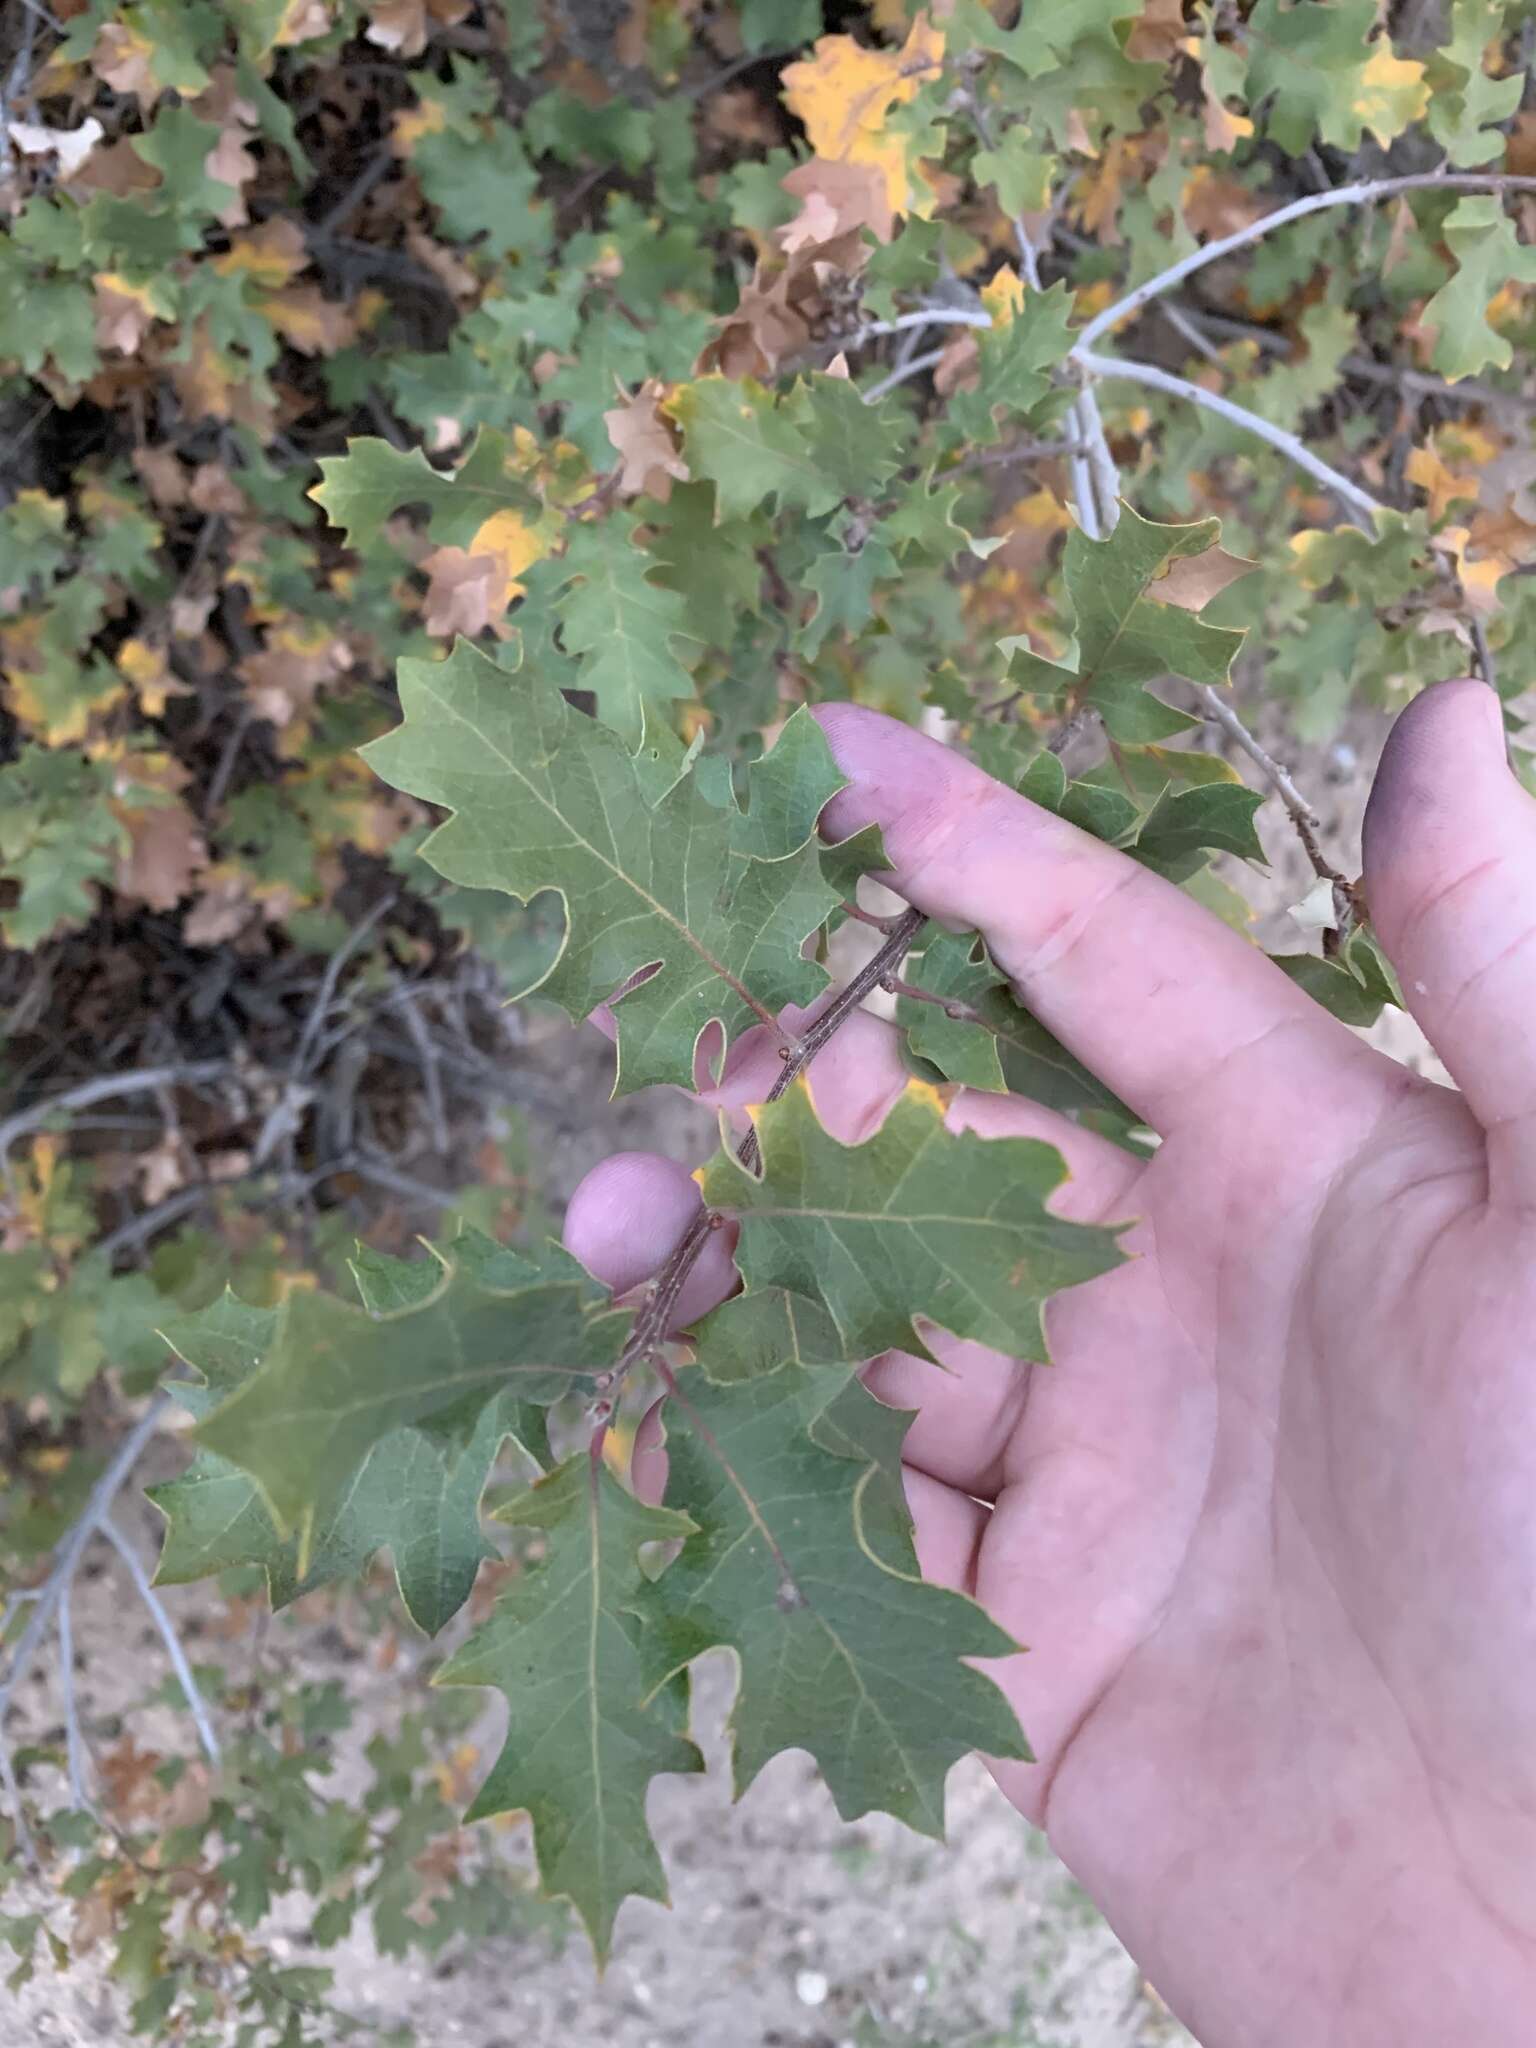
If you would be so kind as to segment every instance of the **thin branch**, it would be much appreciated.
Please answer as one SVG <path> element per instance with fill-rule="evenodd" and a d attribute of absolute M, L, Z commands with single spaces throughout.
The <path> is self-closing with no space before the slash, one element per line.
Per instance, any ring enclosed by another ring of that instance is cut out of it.
<path fill-rule="evenodd" d="M 121 1444 L 92 1490 L 84 1508 L 59 1545 L 44 1583 L 32 1593 L 33 1611 L 15 1647 L 0 1686 L 0 1783 L 10 1800 L 19 1844 L 29 1864 L 37 1864 L 35 1845 L 27 1825 L 20 1790 L 3 1727 L 21 1678 L 25 1675 L 56 1616 L 86 1548 L 105 1523 L 119 1491 L 155 1431 L 172 1395 L 163 1389 L 156 1394 Z"/>
<path fill-rule="evenodd" d="M 1285 225 L 1332 207 L 1370 204 L 1408 192 L 1437 190 L 1476 192 L 1536 191 L 1536 178 L 1497 174 L 1436 172 L 1360 182 L 1312 194 L 1264 216 L 1229 235 L 1209 242 L 1134 288 L 1087 323 L 1075 342 L 1073 353 L 1082 361 L 1094 342 L 1187 277 L 1206 266 L 1255 243 Z"/>
<path fill-rule="evenodd" d="M 1112 526 L 1117 515 L 1113 494 L 1108 507 L 1100 507 L 1094 449 L 1095 438 L 1103 441 L 1103 430 L 1092 393 L 1086 387 L 1074 401 L 1071 413 L 1074 444 L 1068 460 L 1079 524 L 1089 540 L 1102 539 L 1107 521 Z M 1011 221 L 1025 281 L 1034 292 L 1042 289 L 1039 255 L 1022 215 L 1013 215 Z M 994 147 L 990 123 L 974 91 L 968 96 L 971 118 L 979 138 L 989 151 Z"/>
<path fill-rule="evenodd" d="M 1464 379 L 1454 384 L 1441 377 L 1351 353 L 1344 358 L 1341 366 L 1346 374 L 1366 381 L 1404 390 L 1411 394 L 1449 404 L 1518 411 L 1527 416 L 1536 411 L 1536 399 L 1523 393 L 1502 391 L 1473 379 Z"/>
<path fill-rule="evenodd" d="M 888 994 L 941 1008 L 950 1020 L 972 1023 L 990 1029 L 980 1012 L 965 1002 L 924 989 L 895 974 L 884 976 L 880 985 Z"/>
<path fill-rule="evenodd" d="M 957 326 L 984 329 L 992 327 L 992 317 L 985 310 L 929 305 L 888 319 L 870 322 L 841 340 L 840 346 L 846 349 L 856 347 L 871 339 L 931 325 Z"/>
<path fill-rule="evenodd" d="M 1271 445 L 1341 499 L 1349 509 L 1373 524 L 1384 509 L 1375 498 L 1313 453 L 1300 438 L 1221 395 L 1151 364 L 1089 353 L 1077 353 L 1076 360 L 1097 377 L 1133 382 L 1187 401 L 1220 416 Z"/>
<path fill-rule="evenodd" d="M 862 394 L 865 404 L 873 404 L 899 385 L 937 366 L 947 353 L 947 348 L 938 348 L 921 354 L 895 369 Z"/>
<path fill-rule="evenodd" d="M 45 1100 L 0 1122 L 0 1162 L 5 1162 L 16 1139 L 42 1126 L 54 1115 L 120 1095 L 218 1079 L 230 1072 L 230 1063 L 223 1059 L 132 1070 L 126 1073 L 98 1077 Z"/>
<path fill-rule="evenodd" d="M 220 1747 L 207 1709 L 172 1621 L 154 1588 L 133 1546 L 105 1511 L 100 1522 L 101 1531 L 116 1549 L 127 1567 L 137 1592 L 150 1614 L 161 1637 L 195 1725 L 201 1744 L 210 1763 L 217 1767 L 220 1761 Z"/>
<path fill-rule="evenodd" d="M 64 1714 L 68 1772 L 71 1795 L 76 1811 L 90 1811 L 91 1805 L 85 1783 L 85 1750 L 74 1684 L 71 1585 L 66 1581 L 60 1596 L 57 1625 L 60 1690 Z"/>
<path fill-rule="evenodd" d="M 1270 755 L 1219 691 L 1207 685 L 1198 686 L 1198 695 L 1207 715 L 1223 728 L 1264 774 L 1286 808 L 1316 876 L 1341 888 L 1349 888 L 1345 877 L 1325 859 L 1317 837 L 1321 821 L 1285 767 Z"/>
<path fill-rule="evenodd" d="M 1221 351 L 1202 331 L 1196 320 L 1175 303 L 1164 301 L 1158 305 L 1158 311 L 1176 333 L 1208 361 L 1220 365 L 1223 361 Z"/>
<path fill-rule="evenodd" d="M 314 1042 L 332 1000 L 341 972 L 396 901 L 395 893 L 391 893 L 377 901 L 352 930 L 345 941 L 328 960 L 321 984 L 304 1024 L 290 1068 L 290 1074 L 295 1080 L 305 1073 Z"/>
<path fill-rule="evenodd" d="M 894 918 L 885 944 L 841 989 L 821 1014 L 808 1024 L 767 1094 L 766 1101 L 780 1100 L 863 1000 L 897 971 L 926 920 L 923 912 L 910 908 Z M 632 1366 L 655 1354 L 671 1332 L 673 1311 L 684 1282 L 716 1225 L 709 1212 L 702 1209 L 654 1282 L 615 1368 L 599 1383 L 605 1392 L 616 1384 Z M 755 1125 L 736 1148 L 737 1162 L 754 1173 L 762 1158 Z"/>

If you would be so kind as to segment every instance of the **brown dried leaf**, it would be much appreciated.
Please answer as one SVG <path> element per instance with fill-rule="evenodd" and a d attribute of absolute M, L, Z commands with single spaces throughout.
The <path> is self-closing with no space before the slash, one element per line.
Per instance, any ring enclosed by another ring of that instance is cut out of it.
<path fill-rule="evenodd" d="M 450 249 L 415 226 L 407 230 L 405 241 L 408 252 L 437 278 L 455 299 L 467 299 L 477 297 L 481 283 L 468 265 Z"/>
<path fill-rule="evenodd" d="M 247 500 L 223 464 L 216 462 L 200 464 L 193 472 L 188 497 L 193 507 L 207 514 L 217 513 L 235 515 L 244 513 Z"/>
<path fill-rule="evenodd" d="M 118 860 L 113 884 L 120 895 L 158 910 L 170 910 L 188 894 L 196 877 L 210 862 L 206 842 L 190 809 L 179 798 L 135 809 L 113 805 L 130 835 L 130 847 Z"/>
<path fill-rule="evenodd" d="M 125 136 L 95 149 L 70 182 L 75 195 L 102 193 L 115 197 L 128 197 L 153 189 L 159 182 L 159 173 L 133 150 L 130 137 Z"/>
<path fill-rule="evenodd" d="M 186 472 L 172 447 L 165 445 L 136 447 L 132 456 L 133 466 L 144 483 L 152 501 L 159 507 L 173 509 L 185 503 L 187 496 Z"/>
<path fill-rule="evenodd" d="M 1209 165 L 1198 165 L 1185 183 L 1181 196 L 1181 212 L 1190 230 L 1203 237 L 1222 237 L 1249 225 L 1266 210 L 1252 193 L 1236 179 L 1224 175 Z"/>
<path fill-rule="evenodd" d="M 1184 21 L 1182 0 L 1146 0 L 1144 11 L 1134 24 L 1124 46 L 1126 56 L 1134 61 L 1167 63 L 1183 52 L 1188 34 Z"/>
<path fill-rule="evenodd" d="M 425 50 L 428 30 L 426 0 L 375 0 L 370 12 L 370 24 L 364 32 L 365 40 L 381 48 L 404 57 L 418 56 Z"/>
<path fill-rule="evenodd" d="M 1226 588 L 1256 568 L 1254 562 L 1236 556 L 1217 545 L 1198 555 L 1176 560 L 1164 575 L 1148 586 L 1147 595 L 1154 600 L 1197 614 Z"/>
<path fill-rule="evenodd" d="M 125 279 L 104 272 L 93 280 L 96 345 L 103 350 L 116 350 L 125 355 L 136 355 L 157 319 L 148 287 L 136 286 Z"/>
<path fill-rule="evenodd" d="M 261 308 L 276 330 L 292 347 L 309 356 L 329 356 L 345 346 L 355 337 L 355 320 L 346 305 L 325 298 L 317 285 L 299 285 L 270 294 L 261 301 Z"/>
<path fill-rule="evenodd" d="M 422 565 L 429 575 L 423 622 L 428 633 L 442 638 L 462 634 L 473 639 L 505 615 L 507 578 L 501 564 L 491 555 L 475 555 L 459 547 L 441 547 L 430 554 Z"/>
<path fill-rule="evenodd" d="M 213 881 L 197 898 L 183 919 L 182 936 L 187 947 L 210 948 L 233 939 L 258 917 L 258 909 L 251 899 L 247 882 L 243 876 L 231 875 Z"/>
<path fill-rule="evenodd" d="M 224 129 L 214 147 L 205 158 L 204 169 L 207 177 L 234 188 L 234 195 L 217 216 L 221 225 L 231 229 L 246 224 L 249 219 L 243 189 L 255 176 L 258 168 L 256 159 L 249 148 L 250 135 L 246 130 L 233 125 Z"/>
<path fill-rule="evenodd" d="M 875 165 L 856 162 L 835 162 L 815 157 L 795 167 L 780 181 L 783 189 L 803 202 L 800 214 L 776 232 L 781 248 L 791 254 L 811 244 L 825 244 L 842 235 L 867 227 L 879 242 L 889 242 L 895 225 L 884 177 Z"/>
<path fill-rule="evenodd" d="M 261 650 L 240 660 L 236 672 L 246 684 L 254 713 L 280 729 L 311 709 L 319 689 L 352 667 L 351 649 L 322 622 L 294 618 L 266 630 Z"/>
<path fill-rule="evenodd" d="M 626 498 L 645 494 L 664 504 L 669 500 L 673 481 L 688 481 L 691 474 L 678 449 L 671 423 L 657 409 L 665 388 L 659 379 L 647 379 L 632 396 L 602 416 L 611 442 L 621 459 L 619 493 Z"/>
<path fill-rule="evenodd" d="M 160 96 L 160 88 L 152 69 L 153 45 L 148 36 L 120 22 L 107 22 L 99 30 L 89 60 L 91 71 L 115 92 L 133 96 L 138 102 L 141 111 L 148 111 Z"/>
<path fill-rule="evenodd" d="M 245 273 L 256 284 L 274 291 L 287 284 L 310 260 L 304 233 L 295 221 L 279 215 L 233 239 L 228 250 L 213 260 L 213 270 L 222 275 Z"/>

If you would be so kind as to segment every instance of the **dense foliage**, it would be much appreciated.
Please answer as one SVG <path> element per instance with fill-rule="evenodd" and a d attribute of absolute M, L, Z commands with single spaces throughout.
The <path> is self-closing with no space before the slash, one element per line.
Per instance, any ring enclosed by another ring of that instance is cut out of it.
<path fill-rule="evenodd" d="M 853 1368 L 930 1320 L 1025 1359 L 1044 1358 L 1044 1301 L 1118 1259 L 1113 1235 L 1052 1218 L 1055 1153 L 944 1128 L 950 1083 L 1031 1094 L 1137 1148 L 1147 1134 L 1018 1004 L 975 937 L 909 922 L 881 935 L 914 1082 L 873 1140 L 844 1148 L 816 1124 L 792 1036 L 775 1098 L 701 1176 L 711 1211 L 738 1219 L 743 1292 L 669 1352 L 663 1302 L 623 1308 L 546 1238 L 515 1141 L 486 1148 L 486 1103 L 518 1044 L 497 1005 L 529 991 L 576 1022 L 616 993 L 617 1089 L 680 1083 L 784 1007 L 822 999 L 878 835 L 824 846 L 817 820 L 841 781 L 806 704 L 847 697 L 941 731 L 999 777 L 1247 925 L 1245 902 L 1212 860 L 1262 860 L 1254 813 L 1277 790 L 1317 878 L 1324 943 L 1285 962 L 1321 1002 L 1364 1024 L 1394 995 L 1363 901 L 1253 730 L 1329 740 L 1352 713 L 1474 668 L 1513 706 L 1533 680 L 1536 133 L 1528 4 L 1351 0 L 938 0 L 934 5 L 590 0 L 27 0 L 0 55 L 0 748 L 1 1074 L 0 1379 L 13 1481 L 0 1508 L 4 1563 L 25 1592 L 83 1506 L 103 1425 L 165 1378 L 196 1423 L 196 1462 L 151 1490 L 166 1527 L 161 1584 L 230 1572 L 280 1607 L 392 1560 L 408 1623 L 449 1645 L 429 1725 L 452 1742 L 466 1685 L 506 1693 L 509 1735 L 469 1814 L 529 1813 L 545 1889 L 574 1903 L 602 1955 L 623 1897 L 666 1893 L 643 1807 L 652 1776 L 700 1768 L 687 1728 L 687 1668 L 711 1646 L 737 1654 L 737 1782 L 786 1746 L 812 1752 L 845 1815 L 880 1807 L 937 1832 L 946 1767 L 969 1749 L 1026 1754 L 999 1693 L 967 1663 L 1010 1647 L 976 1607 L 917 1579 L 898 1475 L 902 1421 L 863 1392 Z M 384 1945 L 489 1930 L 513 1880 L 452 1825 L 417 1725 L 375 1744 L 373 1791 L 344 1805 L 310 1783 L 331 1695 L 276 1688 L 242 1705 L 223 1674 L 207 1684 L 244 1731 L 222 1766 L 120 1762 L 81 1812 L 74 1725 L 18 1754 L 10 1823 L 114 1951 L 141 2026 L 195 2041 L 323 2038 L 323 1971 L 278 1971 L 252 1938 L 278 1893 L 312 1892 L 319 1948 L 366 1911 Z M 628 1490 L 620 1422 L 658 1381 L 668 1389 L 668 1504 Z M 452 1224 L 429 1259 L 400 1257 L 425 1157 Z M 54 1924 L 33 1910 L 0 1923 L 26 1969 Z M 472 1634 L 454 1619 L 491 1576 L 503 1589 Z"/>

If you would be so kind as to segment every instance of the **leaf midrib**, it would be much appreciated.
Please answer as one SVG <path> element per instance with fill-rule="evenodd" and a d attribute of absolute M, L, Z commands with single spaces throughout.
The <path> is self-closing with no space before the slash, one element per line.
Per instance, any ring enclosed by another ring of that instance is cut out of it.
<path fill-rule="evenodd" d="M 683 938 L 717 977 L 724 981 L 757 1016 L 766 1015 L 764 1008 L 679 918 L 591 843 L 490 738 L 467 719 L 450 700 L 433 691 L 429 683 L 424 686 L 447 715 L 462 726 L 518 780 L 538 804 L 583 846 L 587 852 Z"/>

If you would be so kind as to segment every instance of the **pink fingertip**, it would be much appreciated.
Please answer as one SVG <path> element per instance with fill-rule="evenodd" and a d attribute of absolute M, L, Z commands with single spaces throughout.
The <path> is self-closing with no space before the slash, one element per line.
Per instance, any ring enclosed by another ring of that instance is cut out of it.
<path fill-rule="evenodd" d="M 658 1271 L 700 1208 L 701 1196 L 686 1167 L 672 1159 L 649 1152 L 615 1154 L 592 1169 L 577 1187 L 567 1208 L 562 1236 L 567 1249 L 596 1276 L 621 1294 Z"/>

